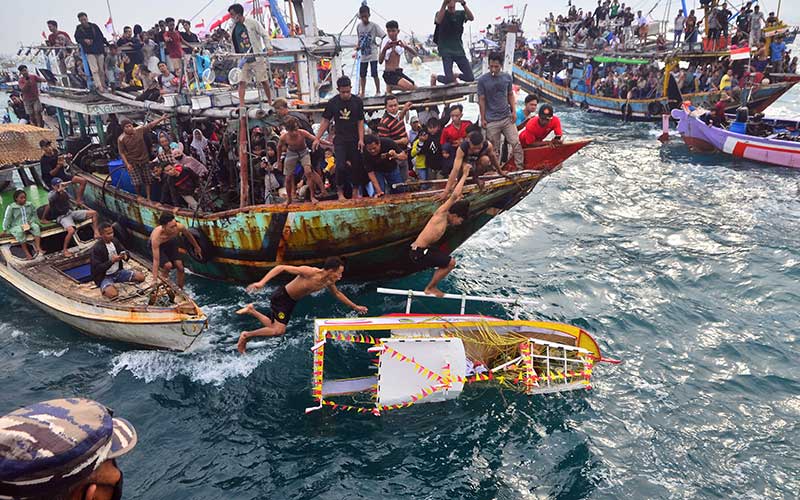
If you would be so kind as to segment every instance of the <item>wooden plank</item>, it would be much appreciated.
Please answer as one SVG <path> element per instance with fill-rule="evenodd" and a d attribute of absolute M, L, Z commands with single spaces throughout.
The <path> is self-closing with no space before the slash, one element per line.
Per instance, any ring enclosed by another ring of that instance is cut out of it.
<path fill-rule="evenodd" d="M 106 100 L 95 102 L 83 102 L 62 97 L 55 96 L 42 93 L 40 97 L 41 102 L 45 105 L 92 116 L 105 115 L 113 113 L 118 113 L 120 114 L 142 112 L 140 108 Z"/>

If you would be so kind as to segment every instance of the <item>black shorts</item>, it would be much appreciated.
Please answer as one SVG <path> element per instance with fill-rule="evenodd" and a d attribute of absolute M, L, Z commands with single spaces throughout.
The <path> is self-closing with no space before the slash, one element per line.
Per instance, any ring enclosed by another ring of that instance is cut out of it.
<path fill-rule="evenodd" d="M 176 237 L 159 246 L 159 266 L 162 267 L 167 263 L 172 263 L 174 267 L 175 263 L 181 260 L 181 256 L 179 251 L 179 247 Z"/>
<path fill-rule="evenodd" d="M 375 78 L 378 76 L 378 61 L 371 61 L 367 62 L 360 62 L 360 76 L 363 80 L 367 75 L 367 70 L 369 65 L 370 72 L 372 77 Z"/>
<path fill-rule="evenodd" d="M 410 260 L 421 269 L 434 268 L 445 268 L 449 266 L 451 259 L 451 255 L 436 248 L 411 248 L 409 254 Z"/>
<path fill-rule="evenodd" d="M 285 286 L 281 286 L 272 293 L 270 300 L 271 316 L 272 320 L 287 325 L 289 321 L 294 308 L 297 302 L 289 296 Z"/>
<path fill-rule="evenodd" d="M 397 69 L 393 70 L 384 71 L 383 75 L 383 79 L 387 85 L 395 86 L 403 79 L 408 80 L 410 83 L 415 84 L 413 80 L 403 73 L 402 67 Z"/>

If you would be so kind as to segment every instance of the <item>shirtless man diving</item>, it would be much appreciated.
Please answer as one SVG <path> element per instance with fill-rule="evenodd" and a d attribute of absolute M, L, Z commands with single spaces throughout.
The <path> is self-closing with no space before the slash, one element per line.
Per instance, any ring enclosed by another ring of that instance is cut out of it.
<path fill-rule="evenodd" d="M 411 246 L 409 256 L 411 261 L 421 269 L 425 269 L 433 267 L 437 268 L 430 282 L 423 291 L 427 294 L 441 297 L 445 294 L 438 288 L 438 283 L 452 271 L 456 264 L 455 260 L 448 254 L 435 247 L 444 235 L 448 226 L 457 226 L 462 224 L 469 214 L 469 202 L 460 200 L 465 182 L 468 176 L 466 172 L 460 179 L 453 192 L 447 199 L 435 212 L 422 231 Z"/>
<path fill-rule="evenodd" d="M 335 284 L 341 279 L 344 269 L 344 264 L 342 260 L 336 257 L 330 257 L 325 261 L 322 269 L 316 267 L 304 266 L 297 267 L 293 266 L 279 265 L 268 272 L 260 281 L 250 284 L 246 290 L 250 293 L 262 288 L 270 281 L 283 273 L 295 275 L 294 279 L 286 285 L 278 287 L 272 294 L 270 298 L 270 315 L 263 314 L 256 310 L 252 303 L 237 311 L 237 314 L 250 314 L 261 322 L 263 327 L 253 331 L 243 331 L 236 346 L 240 353 L 245 354 L 247 342 L 254 337 L 271 337 L 280 336 L 284 334 L 294 308 L 298 301 L 307 296 L 326 288 L 334 297 L 347 306 L 361 314 L 367 313 L 367 307 L 355 304 L 338 289 Z"/>

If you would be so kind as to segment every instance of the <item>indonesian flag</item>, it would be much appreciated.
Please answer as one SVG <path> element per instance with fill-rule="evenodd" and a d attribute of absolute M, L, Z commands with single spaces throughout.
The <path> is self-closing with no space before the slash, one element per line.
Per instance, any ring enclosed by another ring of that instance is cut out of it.
<path fill-rule="evenodd" d="M 511 9 L 513 8 L 513 4 L 509 4 L 511 5 L 507 5 L 502 8 L 506 9 Z"/>
<path fill-rule="evenodd" d="M 485 30 L 480 30 L 479 33 L 485 33 Z M 44 35 L 44 32 L 43 33 Z"/>
<path fill-rule="evenodd" d="M 494 19 L 497 21 L 499 21 L 503 18 L 499 16 Z"/>
<path fill-rule="evenodd" d="M 113 28 L 113 22 L 111 17 L 109 17 L 104 26 L 105 26 L 105 28 L 108 32 L 112 32 Z"/>
<path fill-rule="evenodd" d="M 205 26 L 204 19 L 201 19 L 201 22 L 194 25 L 195 28 L 204 28 Z"/>
<path fill-rule="evenodd" d="M 750 59 L 750 46 L 746 46 L 739 48 L 730 48 L 730 57 L 731 61 L 738 60 Z"/>

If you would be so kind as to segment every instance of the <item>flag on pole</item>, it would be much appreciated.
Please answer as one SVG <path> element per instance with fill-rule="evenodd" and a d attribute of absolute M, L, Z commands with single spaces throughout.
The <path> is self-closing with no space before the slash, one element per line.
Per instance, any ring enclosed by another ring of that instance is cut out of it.
<path fill-rule="evenodd" d="M 503 18 L 499 16 L 494 19 L 497 21 L 499 21 Z"/>
<path fill-rule="evenodd" d="M 204 28 L 205 26 L 204 19 L 201 19 L 201 22 L 194 25 L 195 28 Z"/>
<path fill-rule="evenodd" d="M 113 31 L 113 21 L 111 17 L 109 17 L 104 26 L 105 26 L 106 31 L 111 32 Z"/>
<path fill-rule="evenodd" d="M 750 46 L 746 46 L 739 48 L 730 48 L 730 57 L 731 61 L 738 60 L 750 59 Z"/>
<path fill-rule="evenodd" d="M 506 9 L 511 9 L 513 8 L 513 4 L 509 4 L 511 5 L 507 5 L 502 8 Z"/>

